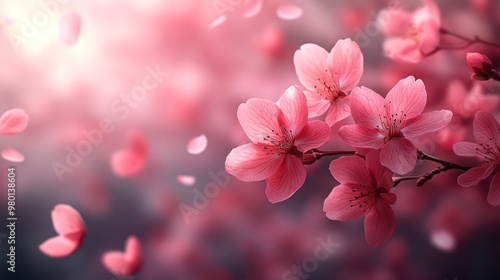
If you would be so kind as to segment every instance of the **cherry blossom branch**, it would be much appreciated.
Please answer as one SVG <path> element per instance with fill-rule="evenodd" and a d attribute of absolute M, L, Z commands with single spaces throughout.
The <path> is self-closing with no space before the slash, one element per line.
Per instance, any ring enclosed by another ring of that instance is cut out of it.
<path fill-rule="evenodd" d="M 443 165 L 423 175 L 418 176 L 398 177 L 393 178 L 393 187 L 397 186 L 400 183 L 407 180 L 417 180 L 416 185 L 417 187 L 423 186 L 426 182 L 430 180 L 436 175 L 440 173 L 445 172 L 448 170 L 455 169 L 465 171 L 469 170 L 469 168 L 455 163 L 442 160 L 427 154 L 419 150 L 417 152 L 418 159 L 423 160 L 427 160 L 435 162 Z"/>
<path fill-rule="evenodd" d="M 316 149 L 313 149 L 308 152 L 311 152 L 315 159 L 318 160 L 323 157 L 327 156 L 331 156 L 350 155 L 359 155 L 355 152 L 357 151 L 320 151 Z"/>
<path fill-rule="evenodd" d="M 457 38 L 465 42 L 465 45 L 459 46 L 437 46 L 435 49 L 428 53 L 424 54 L 426 56 L 430 56 L 436 53 L 441 50 L 461 50 L 466 48 L 474 44 L 479 43 L 500 49 L 500 44 L 495 43 L 487 41 L 482 39 L 478 36 L 477 35 L 472 38 L 468 38 L 464 36 L 453 32 L 443 28 L 440 28 L 439 33 L 440 31 L 440 34 L 446 35 Z"/>

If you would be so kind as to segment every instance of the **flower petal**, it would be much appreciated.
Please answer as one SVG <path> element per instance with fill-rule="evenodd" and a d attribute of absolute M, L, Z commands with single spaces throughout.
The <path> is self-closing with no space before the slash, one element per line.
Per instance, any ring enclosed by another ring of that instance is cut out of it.
<path fill-rule="evenodd" d="M 315 44 L 304 44 L 295 52 L 294 57 L 294 63 L 296 72 L 298 77 L 300 81 L 307 89 L 317 91 L 313 88 L 318 82 L 318 78 L 325 76 L 325 70 L 327 69 L 326 62 L 329 54 L 326 50 L 319 46 Z"/>
<path fill-rule="evenodd" d="M 477 156 L 477 151 L 476 149 L 480 147 L 478 144 L 470 142 L 458 142 L 453 145 L 453 149 L 456 155 L 460 156 L 469 157 L 473 157 Z"/>
<path fill-rule="evenodd" d="M 57 233 L 61 235 L 78 234 L 84 234 L 85 230 L 85 226 L 82 218 L 78 211 L 72 207 L 68 205 L 64 204 L 57 204 L 51 212 L 51 216 L 54 228 Z"/>
<path fill-rule="evenodd" d="M 330 172 L 337 181 L 342 184 L 354 184 L 356 185 L 363 184 L 365 185 L 371 183 L 370 175 L 366 166 L 366 162 L 361 157 L 357 156 L 343 156 L 331 162 L 329 168 Z M 351 194 L 352 197 L 352 190 L 350 190 Z"/>
<path fill-rule="evenodd" d="M 201 154 L 206 149 L 208 142 L 206 135 L 202 134 L 202 135 L 193 138 L 188 142 L 187 146 L 187 150 L 190 154 L 194 155 Z"/>
<path fill-rule="evenodd" d="M 500 126 L 497 120 L 490 113 L 482 112 L 477 112 L 473 121 L 473 132 L 475 139 L 478 143 L 487 143 L 491 142 L 490 138 L 493 137 L 497 142 L 500 142 L 499 132 Z"/>
<path fill-rule="evenodd" d="M 333 188 L 332 192 L 329 195 L 324 202 L 323 209 L 329 219 L 343 221 L 355 219 L 363 215 L 363 208 L 357 207 L 352 207 L 351 201 L 354 197 L 353 196 L 352 189 L 358 185 L 352 184 L 340 184 Z"/>
<path fill-rule="evenodd" d="M 305 168 L 302 163 L 297 157 L 293 156 L 286 156 L 280 168 L 272 175 L 268 178 L 266 190 L 265 192 L 268 199 L 271 203 L 275 203 L 280 202 L 289 198 L 304 184 L 306 176 L 306 172 Z"/>
<path fill-rule="evenodd" d="M 283 157 L 276 155 L 266 155 L 270 152 L 257 144 L 246 144 L 235 148 L 230 152 L 226 159 L 225 166 L 226 171 L 237 178 L 242 181 L 259 181 L 267 178 L 277 171 L 283 161 Z"/>
<path fill-rule="evenodd" d="M 309 114 L 309 117 L 315 117 L 320 116 L 326 112 L 329 108 L 331 103 L 323 98 L 315 91 L 304 91 L 305 96 L 306 96 Z"/>
<path fill-rule="evenodd" d="M 268 100 L 257 98 L 250 98 L 247 102 L 240 105 L 237 112 L 238 119 L 243 129 L 249 138 L 254 143 L 263 143 L 265 137 L 273 133 L 273 131 L 280 131 L 279 123 L 279 119 L 282 118 L 282 112 L 276 104 Z"/>
<path fill-rule="evenodd" d="M 300 152 L 305 152 L 311 149 L 317 148 L 321 146 L 330 139 L 330 128 L 327 123 L 320 121 L 316 120 L 314 121 L 310 121 L 304 129 L 302 130 L 301 134 L 294 137 L 294 145 Z"/>
<path fill-rule="evenodd" d="M 57 236 L 49 239 L 39 245 L 39 250 L 46 255 L 53 258 L 60 258 L 68 256 L 76 251 L 80 245 L 80 239 L 76 238 L 64 236 Z"/>
<path fill-rule="evenodd" d="M 330 70 L 333 75 L 337 74 L 338 76 L 339 86 L 342 91 L 350 91 L 358 84 L 363 73 L 363 55 L 357 43 L 348 38 L 343 40 L 338 40 L 328 56 L 327 60 L 327 64 Z"/>
<path fill-rule="evenodd" d="M 365 158 L 366 158 L 365 162 L 367 170 L 370 172 L 371 178 L 375 178 L 375 183 L 378 188 L 384 188 L 388 191 L 390 191 L 392 187 L 393 183 L 392 178 L 393 172 L 389 169 L 381 164 L 380 159 L 380 150 L 375 150 L 368 153 Z"/>
<path fill-rule="evenodd" d="M 395 216 L 393 211 L 389 204 L 383 199 L 376 199 L 374 204 L 368 212 L 365 217 L 364 221 L 365 233 L 365 237 L 368 243 L 373 246 L 380 246 L 391 236 L 394 231 L 396 222 Z"/>
<path fill-rule="evenodd" d="M 384 144 L 384 140 L 383 136 L 377 129 L 363 125 L 344 125 L 339 130 L 339 134 L 343 141 L 349 145 L 353 147 L 370 148 L 377 149 L 381 148 Z"/>
<path fill-rule="evenodd" d="M 404 126 L 401 130 L 407 139 L 412 139 L 423 134 L 439 130 L 443 128 L 449 124 L 453 115 L 452 111 L 446 110 L 439 111 L 435 111 L 419 115 L 410 119 L 404 123 Z"/>
<path fill-rule="evenodd" d="M 283 4 L 277 8 L 277 16 L 280 18 L 284 20 L 295 20 L 301 17 L 303 13 L 303 9 L 298 6 L 293 4 Z"/>
<path fill-rule="evenodd" d="M 384 55 L 396 61 L 413 63 L 417 63 L 423 60 L 424 56 L 423 55 L 418 48 L 417 42 L 412 38 L 391 37 L 386 39 L 383 44 Z"/>
<path fill-rule="evenodd" d="M 306 125 L 308 121 L 308 108 L 306 99 L 304 94 L 295 86 L 290 86 L 285 92 L 276 103 L 278 107 L 282 110 L 284 119 L 286 123 L 285 127 L 290 130 L 292 130 L 292 135 L 299 134 Z"/>
<path fill-rule="evenodd" d="M 262 7 L 262 0 L 242 0 L 244 1 L 241 12 L 243 17 L 246 18 L 250 18 L 255 16 L 261 11 Z"/>
<path fill-rule="evenodd" d="M 458 184 L 459 184 L 464 187 L 468 187 L 473 186 L 479 184 L 479 182 L 485 179 L 492 173 L 494 169 L 494 165 L 492 164 L 482 164 L 481 166 L 475 167 L 472 168 L 467 171 L 459 176 L 458 176 L 457 180 Z"/>
<path fill-rule="evenodd" d="M 29 118 L 25 111 L 19 108 L 15 108 L 4 112 L 0 118 L 0 135 L 6 136 L 10 136 L 15 135 L 23 131 L 27 127 Z"/>
<path fill-rule="evenodd" d="M 339 121 L 340 121 L 348 117 L 351 113 L 349 102 L 350 96 L 345 96 L 341 97 L 338 97 L 335 101 L 331 103 L 331 106 L 326 117 L 325 121 L 331 126 Z"/>
<path fill-rule="evenodd" d="M 25 158 L 23 154 L 18 151 L 14 149 L 5 149 L 1 151 L 1 156 L 6 160 L 11 162 L 18 163 L 23 162 Z"/>
<path fill-rule="evenodd" d="M 493 177 L 491 182 L 490 183 L 489 191 L 488 193 L 487 200 L 491 205 L 496 206 L 500 205 L 500 172 L 497 171 Z"/>
<path fill-rule="evenodd" d="M 372 127 L 376 127 L 381 121 L 381 113 L 385 114 L 384 106 L 385 104 L 384 99 L 378 94 L 372 90 L 368 88 L 364 87 L 357 87 L 351 92 L 350 99 L 350 103 L 351 113 L 356 124 L 360 124 L 367 125 Z"/>
<path fill-rule="evenodd" d="M 386 97 L 386 102 L 389 104 L 391 113 L 402 113 L 406 114 L 406 118 L 408 119 L 412 118 L 421 114 L 425 107 L 427 99 L 427 94 L 425 87 L 421 79 L 415 81 L 415 79 L 412 75 L 406 78 L 399 81 L 389 92 Z"/>
<path fill-rule="evenodd" d="M 417 154 L 416 149 L 413 143 L 407 139 L 403 138 L 393 138 L 382 148 L 381 152 L 380 157 L 382 165 L 387 167 L 394 172 L 400 174 L 404 174 L 409 172 L 414 169 L 416 162 L 417 158 Z"/>

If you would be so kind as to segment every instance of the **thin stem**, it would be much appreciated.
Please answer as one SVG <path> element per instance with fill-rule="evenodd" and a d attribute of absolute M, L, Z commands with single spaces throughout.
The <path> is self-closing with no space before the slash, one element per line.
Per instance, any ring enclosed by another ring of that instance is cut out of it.
<path fill-rule="evenodd" d="M 311 151 L 314 156 L 315 156 L 316 160 L 318 160 L 323 157 L 327 156 L 331 156 L 350 155 L 355 155 L 357 154 L 356 151 L 320 151 L 316 149 L 312 149 Z"/>
<path fill-rule="evenodd" d="M 443 165 L 423 175 L 418 176 L 398 177 L 393 178 L 393 187 L 395 187 L 399 184 L 404 181 L 411 180 L 417 180 L 416 184 L 418 187 L 423 186 L 426 182 L 430 180 L 436 175 L 440 173 L 445 172 L 452 169 L 456 169 L 460 170 L 465 171 L 469 170 L 470 168 L 454 163 L 443 160 L 424 153 L 423 151 L 417 150 L 418 159 L 423 160 L 427 160 L 435 162 Z"/>
<path fill-rule="evenodd" d="M 484 40 L 477 36 L 476 36 L 472 39 L 456 33 L 447 30 L 443 28 L 440 28 L 439 32 L 444 35 L 447 35 L 461 40 L 466 42 L 466 44 L 461 46 L 438 46 L 430 52 L 423 55 L 428 56 L 430 56 L 436 53 L 441 50 L 459 50 L 464 49 L 474 44 L 479 43 L 500 49 L 500 44 L 495 43 Z"/>
<path fill-rule="evenodd" d="M 427 154 L 419 150 L 417 151 L 418 159 L 425 160 L 427 160 L 439 163 L 448 169 L 457 169 L 465 171 L 469 170 L 469 168 L 467 167 L 462 166 L 458 164 L 442 160 Z"/>

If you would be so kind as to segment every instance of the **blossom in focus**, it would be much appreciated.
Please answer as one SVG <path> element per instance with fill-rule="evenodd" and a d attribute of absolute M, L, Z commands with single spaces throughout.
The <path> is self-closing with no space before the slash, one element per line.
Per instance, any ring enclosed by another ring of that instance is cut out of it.
<path fill-rule="evenodd" d="M 500 80 L 500 76 L 493 67 L 491 60 L 487 56 L 483 54 L 477 53 L 466 53 L 466 62 L 468 66 L 473 72 L 471 76 L 472 79 L 484 81 L 482 80 L 488 80 L 492 78 L 496 80 Z"/>
<path fill-rule="evenodd" d="M 335 187 L 325 201 L 323 209 L 326 213 L 327 217 L 333 220 L 345 221 L 355 219 L 364 215 L 365 238 L 370 245 L 375 246 L 382 245 L 392 234 L 395 228 L 396 221 L 394 213 L 391 207 L 396 201 L 397 197 L 394 193 L 390 193 L 393 184 L 391 171 L 380 164 L 380 151 L 376 150 L 368 153 L 365 160 L 358 156 L 341 157 L 330 164 L 330 172 L 340 184 Z"/>
<path fill-rule="evenodd" d="M 252 142 L 233 149 L 227 157 L 225 164 L 226 171 L 240 180 L 245 181 L 258 181 L 267 179 L 266 195 L 269 201 L 273 203 L 279 202 L 287 199 L 301 187 L 305 181 L 306 173 L 303 160 L 305 152 L 323 145 L 330 138 L 330 127 L 323 121 L 308 121 L 308 114 L 306 98 L 294 85 L 286 90 L 277 103 L 258 98 L 249 99 L 246 103 L 240 105 L 237 114 L 240 123 L 243 129 Z"/>
<path fill-rule="evenodd" d="M 423 6 L 413 12 L 410 12 L 394 8 L 381 11 L 378 17 L 378 21 L 382 31 L 387 37 L 383 44 L 384 53 L 388 57 L 397 61 L 416 63 L 420 62 L 426 55 L 434 50 L 439 45 L 439 35 L 441 23 L 441 18 L 439 9 L 433 0 L 423 0 Z"/>
<path fill-rule="evenodd" d="M 357 43 L 350 39 L 338 40 L 330 53 L 316 44 L 303 44 L 300 49 L 295 52 L 294 59 L 294 63 L 297 75 L 302 84 L 306 87 L 305 93 L 309 110 L 309 116 L 314 117 L 319 116 L 328 111 L 326 117 L 326 121 L 330 126 L 350 115 L 349 98 L 348 93 L 358 84 L 363 73 L 363 56 Z"/>
<path fill-rule="evenodd" d="M 464 187 L 468 187 L 476 185 L 481 181 L 487 178 L 490 174 L 495 173 L 490 183 L 489 191 L 487 201 L 494 206 L 500 205 L 500 174 L 497 170 L 500 163 L 500 125 L 496 119 L 489 113 L 483 112 L 477 112 L 473 121 L 473 133 L 476 143 L 468 142 L 460 142 L 455 144 L 453 148 L 455 153 L 459 156 L 471 157 L 475 157 L 481 161 L 482 165 L 470 169 L 458 177 L 457 182 Z"/>
<path fill-rule="evenodd" d="M 381 149 L 380 158 L 382 164 L 398 174 L 403 174 L 412 170 L 415 166 L 417 158 L 417 152 L 412 140 L 421 135 L 442 129 L 449 123 L 452 117 L 452 112 L 448 110 L 435 111 L 422 114 L 427 101 L 427 93 L 422 80 L 416 80 L 413 75 L 401 80 L 390 90 L 385 99 L 367 87 L 355 88 L 351 94 L 351 109 L 355 125 L 347 125 L 340 128 L 339 133 L 342 139 L 348 144 L 357 148 L 364 148 Z"/>

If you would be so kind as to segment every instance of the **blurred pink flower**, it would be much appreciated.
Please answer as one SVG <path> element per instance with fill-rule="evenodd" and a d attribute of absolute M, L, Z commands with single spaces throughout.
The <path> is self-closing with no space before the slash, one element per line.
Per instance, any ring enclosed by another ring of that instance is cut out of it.
<path fill-rule="evenodd" d="M 494 110 L 499 103 L 500 99 L 498 95 L 484 93 L 484 87 L 479 83 L 475 83 L 469 91 L 466 88 L 460 81 L 456 80 L 450 82 L 447 89 L 446 98 L 446 107 L 452 110 L 454 114 L 466 119 L 472 119 L 477 111 L 483 111 L 490 112 Z"/>
<path fill-rule="evenodd" d="M 434 50 L 439 45 L 439 32 L 441 24 L 441 18 L 439 9 L 433 0 L 423 0 L 424 5 L 412 13 L 396 9 L 389 9 L 381 11 L 378 17 L 378 21 L 384 34 L 388 37 L 383 44 L 385 55 L 394 60 L 414 63 L 418 63 L 424 58 L 426 54 Z"/>
<path fill-rule="evenodd" d="M 274 203 L 286 200 L 302 186 L 306 177 L 306 170 L 302 161 L 304 152 L 322 145 L 330 138 L 330 130 L 328 125 L 321 121 L 308 121 L 308 115 L 306 97 L 294 85 L 283 94 L 276 104 L 268 100 L 256 98 L 249 99 L 246 103 L 240 105 L 237 113 L 240 124 L 247 135 L 253 143 L 246 144 L 233 149 L 227 157 L 225 165 L 226 171 L 242 181 L 259 181 L 267 178 L 266 194 L 269 201 Z"/>
<path fill-rule="evenodd" d="M 427 101 L 427 94 L 422 80 L 416 80 L 412 75 L 405 79 L 401 80 L 390 90 L 385 99 L 367 87 L 355 88 L 351 95 L 351 109 L 355 125 L 347 125 L 340 128 L 339 133 L 342 139 L 348 144 L 354 147 L 364 148 L 381 149 L 381 163 L 396 173 L 403 174 L 412 170 L 415 166 L 417 156 L 416 149 L 411 140 L 421 135 L 444 128 L 450 121 L 452 117 L 451 111 L 445 110 L 431 112 L 422 114 Z"/>
<path fill-rule="evenodd" d="M 114 152 L 113 153 L 110 158 L 110 162 L 111 168 L 115 174 L 121 177 L 130 177 L 135 175 L 142 171 L 146 163 L 148 155 L 148 145 L 146 139 L 143 134 L 139 131 L 135 130 L 130 130 L 128 133 L 128 148 L 120 149 Z"/>
<path fill-rule="evenodd" d="M 453 148 L 455 153 L 460 156 L 471 157 L 475 157 L 481 161 L 481 165 L 470 169 L 458 177 L 457 182 L 464 187 L 468 187 L 476 185 L 481 181 L 487 178 L 491 173 L 496 172 L 490 184 L 487 200 L 490 204 L 495 206 L 500 205 L 500 172 L 496 171 L 500 162 L 500 125 L 496 119 L 489 113 L 483 112 L 477 112 L 473 122 L 473 132 L 476 143 L 466 142 L 460 142 L 455 144 Z"/>
<path fill-rule="evenodd" d="M 303 44 L 300 49 L 295 52 L 294 61 L 297 75 L 302 84 L 306 87 L 307 91 L 305 92 L 309 109 L 309 116 L 314 117 L 323 115 L 327 110 L 326 121 L 330 126 L 350 115 L 349 100 L 347 93 L 351 90 L 358 84 L 363 73 L 363 55 L 358 45 L 350 39 L 338 40 L 330 53 L 316 44 Z"/>
<path fill-rule="evenodd" d="M 484 80 L 488 80 L 492 78 L 496 80 L 500 80 L 500 76 L 493 67 L 491 60 L 487 56 L 483 54 L 477 53 L 466 53 L 466 63 L 473 73 L 471 77 L 473 79 L 482 81 Z"/>
<path fill-rule="evenodd" d="M 330 172 L 340 184 L 334 188 L 325 201 L 323 209 L 326 213 L 327 217 L 333 220 L 346 221 L 365 215 L 364 223 L 365 227 L 365 237 L 368 243 L 373 246 L 377 246 L 381 245 L 390 237 L 394 230 L 396 221 L 394 213 L 390 205 L 395 203 L 397 198 L 395 194 L 389 192 L 392 187 L 392 172 L 387 168 L 380 164 L 380 152 L 379 150 L 368 153 L 365 160 L 358 156 L 341 157 L 330 164 Z"/>

